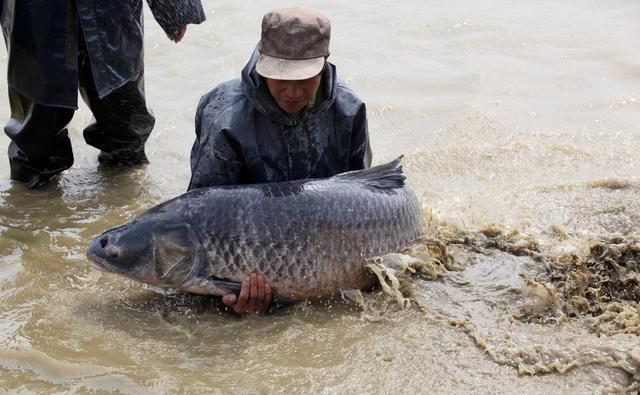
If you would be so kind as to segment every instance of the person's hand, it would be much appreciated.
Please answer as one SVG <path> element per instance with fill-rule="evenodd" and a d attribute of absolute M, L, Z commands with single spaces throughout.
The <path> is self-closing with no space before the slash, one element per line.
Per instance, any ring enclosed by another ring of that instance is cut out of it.
<path fill-rule="evenodd" d="M 173 34 L 170 38 L 170 39 L 176 43 L 180 42 L 183 38 L 185 35 L 187 28 L 187 26 L 184 26 L 174 33 Z"/>
<path fill-rule="evenodd" d="M 271 286 L 267 283 L 262 275 L 253 273 L 242 282 L 240 294 L 237 296 L 234 294 L 227 294 L 222 297 L 223 303 L 230 308 L 237 314 L 254 314 L 266 311 L 269 307 L 272 296 L 272 291 Z"/>

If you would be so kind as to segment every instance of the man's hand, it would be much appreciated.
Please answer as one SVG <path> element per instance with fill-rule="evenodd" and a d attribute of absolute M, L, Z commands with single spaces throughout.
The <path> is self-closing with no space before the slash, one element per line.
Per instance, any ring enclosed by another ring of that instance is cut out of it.
<path fill-rule="evenodd" d="M 239 295 L 231 294 L 224 295 L 222 298 L 223 303 L 230 308 L 237 314 L 254 314 L 267 311 L 271 302 L 272 292 L 271 286 L 267 283 L 262 275 L 253 273 L 242 282 L 241 290 Z"/>
<path fill-rule="evenodd" d="M 174 33 L 173 34 L 170 38 L 170 39 L 176 43 L 180 42 L 183 38 L 185 35 L 187 28 L 187 26 L 184 26 Z"/>

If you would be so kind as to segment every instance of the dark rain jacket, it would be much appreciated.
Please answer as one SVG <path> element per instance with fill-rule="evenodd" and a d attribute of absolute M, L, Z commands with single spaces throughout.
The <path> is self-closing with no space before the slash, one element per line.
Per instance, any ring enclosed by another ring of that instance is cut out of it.
<path fill-rule="evenodd" d="M 365 105 L 352 91 L 336 78 L 336 67 L 327 61 L 323 72 L 320 87 L 323 99 L 316 103 L 299 118 L 290 116 L 281 110 L 268 91 L 265 80 L 256 73 L 255 66 L 259 55 L 257 49 L 242 72 L 242 78 L 223 83 L 201 98 L 195 118 L 196 139 L 191 154 L 191 166 L 192 174 L 189 189 L 209 186 L 276 182 L 300 179 L 328 177 L 346 171 L 362 169 L 371 165 L 371 151 L 369 143 Z"/>
<path fill-rule="evenodd" d="M 101 98 L 139 76 L 143 69 L 143 33 L 142 0 L 0 0 L 0 21 L 8 49 L 8 84 L 12 88 L 42 105 L 72 108 L 77 108 L 78 76 L 77 58 L 78 50 L 78 32 L 83 32 L 97 91 Z M 200 0 L 147 0 L 155 18 L 166 33 L 171 35 L 187 24 L 203 22 L 205 17 Z"/>

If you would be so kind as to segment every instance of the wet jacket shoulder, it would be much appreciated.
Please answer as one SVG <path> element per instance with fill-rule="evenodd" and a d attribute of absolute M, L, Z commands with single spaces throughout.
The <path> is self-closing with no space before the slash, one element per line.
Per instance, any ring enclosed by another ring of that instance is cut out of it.
<path fill-rule="evenodd" d="M 357 95 L 345 84 L 338 79 L 337 84 L 336 105 L 337 119 L 341 120 L 346 123 L 343 127 L 350 128 L 354 131 L 351 136 L 349 162 L 349 170 L 358 170 L 370 167 L 372 156 L 369 140 L 366 107 L 365 103 L 361 101 Z"/>
<path fill-rule="evenodd" d="M 240 79 L 229 81 L 219 85 L 201 98 L 196 112 L 195 121 L 196 140 L 193 146 L 191 154 L 191 169 L 199 169 L 196 185 L 223 185 L 236 184 L 232 180 L 246 178 L 242 168 L 240 142 L 231 132 L 232 126 L 237 119 L 238 114 L 246 113 L 249 109 L 248 101 L 243 92 Z M 213 162 L 217 163 L 215 167 L 209 165 Z"/>
<path fill-rule="evenodd" d="M 255 51 L 253 56 L 243 71 L 242 78 L 223 83 L 201 98 L 196 114 L 196 140 L 191 151 L 191 164 L 192 174 L 189 189 L 209 186 L 275 182 L 299 179 L 328 177 L 345 171 L 361 169 L 370 166 L 371 158 L 365 105 L 350 89 L 336 79 L 336 67 L 327 62 L 322 78 L 320 100 L 301 117 L 290 116 L 281 110 L 269 93 L 265 81 L 254 72 L 258 55 Z"/>

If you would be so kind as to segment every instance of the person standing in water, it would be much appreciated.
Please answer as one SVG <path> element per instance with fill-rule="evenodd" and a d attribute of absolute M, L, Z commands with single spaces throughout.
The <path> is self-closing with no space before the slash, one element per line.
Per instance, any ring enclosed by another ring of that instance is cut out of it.
<path fill-rule="evenodd" d="M 342 172 L 370 167 L 371 156 L 365 104 L 342 82 L 337 79 L 336 67 L 328 62 L 331 27 L 329 19 L 325 15 L 299 7 L 272 10 L 263 16 L 260 42 L 242 72 L 241 78 L 222 83 L 201 98 L 195 117 L 196 139 L 191 152 L 191 177 L 188 189 L 225 185 L 279 182 L 300 179 L 329 177 Z M 239 295 L 225 295 L 222 301 L 237 314 L 250 314 L 267 310 L 271 299 L 271 289 L 261 274 L 253 274 L 243 282 Z"/>
<path fill-rule="evenodd" d="M 66 128 L 77 108 L 78 89 L 96 119 L 82 132 L 86 142 L 100 150 L 99 161 L 103 165 L 124 166 L 148 162 L 143 148 L 156 120 L 146 106 L 144 90 L 142 0 L 0 0 L 0 21 L 8 52 L 8 89 L 11 117 L 3 130 L 11 140 L 8 150 L 11 179 L 33 188 L 47 184 L 52 178 L 70 167 L 74 160 L 71 143 Z M 188 24 L 204 22 L 205 17 L 200 0 L 147 0 L 155 18 L 171 40 L 177 43 L 182 40 Z"/>

